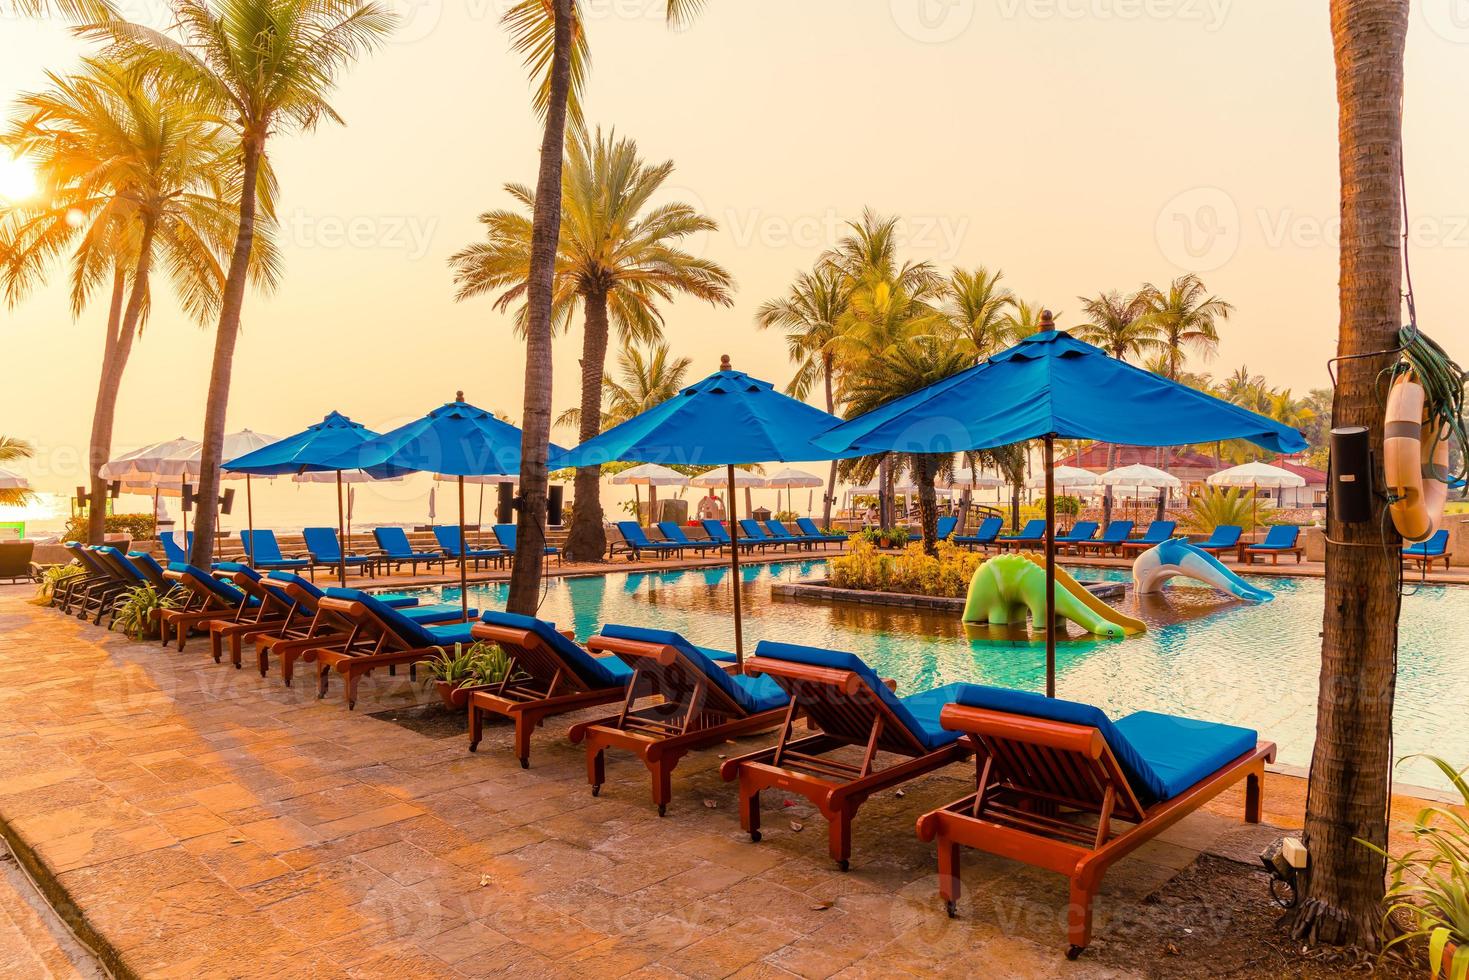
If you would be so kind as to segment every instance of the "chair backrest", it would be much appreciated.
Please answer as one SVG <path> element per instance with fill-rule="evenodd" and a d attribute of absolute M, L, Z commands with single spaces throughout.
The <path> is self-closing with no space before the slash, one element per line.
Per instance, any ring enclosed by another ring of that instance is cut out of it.
<path fill-rule="evenodd" d="M 1085 520 L 1076 522 L 1066 536 L 1067 539 L 1073 541 L 1090 540 L 1095 536 L 1099 526 L 1098 522 Z"/>
<path fill-rule="evenodd" d="M 117 579 L 139 585 L 145 584 L 146 580 L 133 564 L 125 558 L 123 553 L 112 546 L 102 545 L 95 549 L 94 553 L 112 575 Z"/>
<path fill-rule="evenodd" d="M 165 570 L 152 555 L 146 552 L 131 552 L 126 555 L 128 560 L 143 577 L 158 589 L 165 590 L 172 587 L 173 583 L 166 579 L 164 574 Z"/>
<path fill-rule="evenodd" d="M 537 618 L 487 610 L 481 617 L 483 626 L 476 629 L 476 635 L 489 634 L 484 637 L 497 643 L 515 658 L 515 667 L 549 688 L 560 671 L 560 681 L 577 690 L 593 690 L 622 686 L 625 679 L 613 674 L 604 663 L 558 632 L 553 624 Z"/>
<path fill-rule="evenodd" d="M 1207 543 L 1212 546 L 1227 547 L 1237 544 L 1242 534 L 1242 527 L 1237 525 L 1218 525 L 1213 530 Z"/>
<path fill-rule="evenodd" d="M 457 525 L 435 525 L 433 530 L 436 540 L 443 551 L 452 556 L 458 556 L 465 552 L 464 542 L 460 529 Z"/>
<path fill-rule="evenodd" d="M 809 536 L 824 537 L 826 536 L 811 518 L 805 517 L 797 518 L 796 523 L 801 532 Z"/>
<path fill-rule="evenodd" d="M 635 547 L 646 546 L 651 543 L 639 524 L 634 521 L 621 521 L 616 523 L 617 528 L 623 536 L 624 540 Z"/>
<path fill-rule="evenodd" d="M 966 537 L 982 542 L 994 540 L 1002 529 L 1004 523 L 1003 518 L 991 516 L 983 519 L 972 535 Z"/>
<path fill-rule="evenodd" d="M 1046 521 L 1043 519 L 1033 519 L 1028 521 L 1018 536 L 1023 539 L 1039 539 L 1044 537 L 1046 532 Z"/>
<path fill-rule="evenodd" d="M 380 549 L 388 556 L 404 556 L 412 554 L 412 548 L 404 528 L 393 526 L 375 528 L 373 532 L 375 541 Z"/>
<path fill-rule="evenodd" d="M 493 528 L 493 533 L 500 546 L 512 552 L 517 551 L 517 526 L 513 524 L 495 524 Z"/>
<path fill-rule="evenodd" d="M 1299 527 L 1294 525 L 1275 525 L 1270 528 L 1263 543 L 1265 547 L 1280 548 L 1287 548 L 1295 545 L 1299 535 Z"/>
<path fill-rule="evenodd" d="M 307 549 L 316 560 L 324 562 L 339 561 L 342 557 L 341 548 L 336 529 L 327 527 L 308 527 L 303 530 L 303 536 Z"/>
<path fill-rule="evenodd" d="M 1100 540 L 1110 543 L 1115 543 L 1127 540 L 1131 534 L 1134 527 L 1134 522 L 1126 520 L 1116 520 L 1108 524 Z"/>
<path fill-rule="evenodd" d="M 249 597 L 232 584 L 220 581 L 211 574 L 191 565 L 178 563 L 170 563 L 169 571 L 178 575 L 185 586 L 202 597 L 211 605 L 217 608 L 239 611 L 246 605 Z"/>
<path fill-rule="evenodd" d="M 790 533 L 782 522 L 772 519 L 764 522 L 764 529 L 772 538 L 779 539 L 794 539 L 799 536 Z"/>
<path fill-rule="evenodd" d="M 320 602 L 320 608 L 326 613 L 370 634 L 367 639 L 377 638 L 399 649 L 419 649 L 444 645 L 428 629 L 403 615 L 398 610 L 364 591 L 342 588 L 329 588 Z"/>
<path fill-rule="evenodd" d="M 73 557 L 76 561 L 84 567 L 88 573 L 96 575 L 109 574 L 108 570 L 91 550 L 90 546 L 83 545 L 77 542 L 66 542 L 63 546 Z"/>
<path fill-rule="evenodd" d="M 657 526 L 660 532 L 666 540 L 681 544 L 688 544 L 690 541 L 683 529 L 676 521 L 659 521 Z"/>
<path fill-rule="evenodd" d="M 752 519 L 739 519 L 738 523 L 744 536 L 752 540 L 760 541 L 769 540 L 769 536 L 765 532 L 758 522 Z"/>
<path fill-rule="evenodd" d="M 167 562 L 188 563 L 194 540 L 194 531 L 187 532 L 169 531 L 160 535 L 159 539 Z M 185 539 L 181 545 L 179 541 L 181 536 Z"/>
<path fill-rule="evenodd" d="M 253 531 L 246 530 L 240 531 L 240 538 L 246 554 L 254 562 L 278 562 L 284 560 L 273 530 L 262 529 Z"/>
<path fill-rule="evenodd" d="M 1152 521 L 1144 534 L 1143 540 L 1158 542 L 1171 538 L 1176 528 L 1176 521 Z"/>
<path fill-rule="evenodd" d="M 704 710 L 740 718 L 757 709 L 749 694 L 736 684 L 722 668 L 677 632 L 621 626 L 610 624 L 588 642 L 588 649 L 607 649 L 621 657 L 638 671 L 641 684 L 645 681 L 671 706 L 688 705 L 701 679 L 707 691 Z"/>
<path fill-rule="evenodd" d="M 958 524 L 958 520 L 957 516 L 944 516 L 939 518 L 936 523 L 936 536 L 938 540 L 947 540 L 954 532 Z"/>
<path fill-rule="evenodd" d="M 704 519 L 699 522 L 712 541 L 723 544 L 730 544 L 730 537 L 722 522 L 714 519 Z"/>
<path fill-rule="evenodd" d="M 1441 528 L 1427 541 L 1423 543 L 1425 553 L 1436 555 L 1441 555 L 1446 552 L 1449 539 L 1449 531 L 1445 528 Z"/>

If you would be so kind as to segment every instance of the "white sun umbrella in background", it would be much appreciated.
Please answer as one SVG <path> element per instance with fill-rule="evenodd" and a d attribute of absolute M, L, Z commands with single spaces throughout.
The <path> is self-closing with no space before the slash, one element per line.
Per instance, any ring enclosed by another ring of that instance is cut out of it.
<path fill-rule="evenodd" d="M 1007 481 L 1003 478 L 996 475 L 983 473 L 967 467 L 954 468 L 949 478 L 940 478 L 935 484 L 948 489 L 994 489 L 1005 485 Z"/>
<path fill-rule="evenodd" d="M 29 490 L 30 486 L 28 481 L 23 475 L 7 469 L 0 468 L 0 489 L 19 490 Z"/>
<path fill-rule="evenodd" d="M 1077 488 L 1095 486 L 1099 481 L 1098 475 L 1086 469 L 1062 465 L 1054 467 L 1054 485 L 1058 488 Z M 1045 487 L 1045 475 L 1041 474 L 1030 478 L 1025 481 L 1025 486 L 1030 489 L 1040 489 Z"/>
<path fill-rule="evenodd" d="M 824 486 L 825 480 L 820 476 L 794 468 L 786 467 L 765 478 L 767 487 L 779 490 L 786 489 L 786 511 L 793 511 L 790 490 L 797 488 L 814 488 Z"/>
<path fill-rule="evenodd" d="M 684 487 L 692 484 L 689 477 L 670 468 L 656 463 L 644 463 L 615 474 L 609 478 L 609 482 L 615 485 L 630 485 L 634 487 L 635 501 L 640 511 L 641 503 L 637 488 L 641 486 L 649 487 L 650 518 L 656 522 L 657 487 L 662 486 Z"/>
<path fill-rule="evenodd" d="M 154 534 L 157 535 L 157 518 L 160 496 L 182 495 L 182 478 L 173 475 L 190 455 L 199 451 L 201 442 L 180 437 L 176 439 L 153 443 L 111 459 L 98 469 L 98 476 L 108 483 L 121 483 L 121 492 L 152 496 L 154 500 Z M 184 518 L 184 530 L 187 537 L 187 514 Z"/>
<path fill-rule="evenodd" d="M 225 434 L 221 459 L 227 461 L 235 459 L 278 442 L 280 437 L 243 429 L 238 432 Z M 165 461 L 164 474 L 177 477 L 179 483 L 197 484 L 202 475 L 202 444 L 196 444 L 196 448 L 180 461 Z M 221 480 L 245 480 L 245 488 L 247 525 L 253 540 L 253 500 L 250 474 L 221 471 Z"/>
<path fill-rule="evenodd" d="M 747 513 L 753 512 L 750 490 L 758 488 L 763 488 L 767 486 L 764 476 L 751 471 L 735 468 L 734 473 L 735 488 L 745 489 L 745 508 Z M 689 479 L 689 485 L 700 488 L 720 490 L 728 488 L 727 467 L 718 467 L 702 474 L 697 475 Z"/>
<path fill-rule="evenodd" d="M 1252 514 L 1251 518 L 1252 532 L 1256 524 L 1256 500 L 1259 487 L 1292 488 L 1304 486 L 1307 482 L 1303 477 L 1283 468 L 1257 461 L 1222 470 L 1209 476 L 1206 481 L 1210 486 L 1247 487 L 1252 488 Z"/>
<path fill-rule="evenodd" d="M 1143 464 L 1135 464 L 1106 471 L 1096 479 L 1102 485 L 1132 491 L 1135 509 L 1144 496 L 1151 497 L 1159 495 L 1165 490 L 1179 489 L 1182 485 L 1182 481 L 1165 471 Z"/>

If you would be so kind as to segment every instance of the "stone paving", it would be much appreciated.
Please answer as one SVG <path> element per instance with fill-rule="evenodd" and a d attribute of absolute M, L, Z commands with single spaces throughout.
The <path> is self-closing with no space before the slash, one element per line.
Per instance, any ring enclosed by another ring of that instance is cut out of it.
<path fill-rule="evenodd" d="M 770 794 L 764 843 L 752 845 L 738 827 L 734 793 L 717 775 L 718 758 L 769 738 L 687 757 L 676 774 L 674 803 L 661 821 L 649 803 L 646 771 L 625 757 L 609 757 L 609 782 L 598 799 L 588 792 L 583 753 L 563 738 L 569 720 L 555 720 L 535 738 L 532 769 L 523 772 L 509 752 L 509 728 L 493 725 L 475 756 L 450 719 L 414 728 L 389 721 L 429 698 L 403 676 L 365 679 L 357 712 L 347 712 L 338 691 L 318 702 L 308 688 L 214 664 L 197 638 L 182 653 L 125 638 L 26 603 L 29 588 L 0 588 L 0 824 L 79 931 L 121 975 L 314 977 L 643 975 L 682 976 L 1116 976 L 1104 953 L 1146 909 L 1142 899 L 1206 849 L 1248 856 L 1270 828 L 1245 828 L 1237 790 L 1180 824 L 1110 872 L 1098 911 L 1098 952 L 1072 964 L 1062 960 L 1065 883 L 1058 876 L 969 852 L 960 918 L 947 920 L 936 897 L 935 856 L 913 833 L 917 815 L 967 793 L 973 771 L 959 765 L 873 799 L 858 817 L 852 872 L 843 875 L 825 856 L 825 824 L 805 804 L 788 806 Z M 1266 788 L 1266 821 L 1279 826 L 1299 826 L 1301 780 L 1272 774 Z"/>

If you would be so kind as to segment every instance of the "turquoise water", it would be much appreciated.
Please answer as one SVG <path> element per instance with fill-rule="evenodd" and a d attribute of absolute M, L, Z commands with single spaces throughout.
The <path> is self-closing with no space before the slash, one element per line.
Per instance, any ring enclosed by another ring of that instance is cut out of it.
<path fill-rule="evenodd" d="M 1058 647 L 1057 692 L 1062 697 L 1094 703 L 1115 717 L 1147 709 L 1248 726 L 1280 745 L 1279 763 L 1305 768 L 1314 736 L 1324 584 L 1318 579 L 1251 576 L 1251 581 L 1277 593 L 1274 602 L 1253 606 L 1229 600 L 1210 590 L 1173 584 L 1161 595 L 1118 599 L 1118 608 L 1149 623 L 1148 633 L 1120 640 L 1069 639 Z M 1044 689 L 1044 646 L 1022 631 L 965 628 L 956 614 L 933 615 L 889 607 L 772 598 L 769 583 L 824 577 L 824 562 L 815 560 L 743 567 L 746 652 L 763 638 L 858 652 L 882 674 L 898 679 L 900 694 L 957 681 L 974 681 L 1033 690 Z M 1403 600 L 1395 716 L 1395 757 L 1431 750 L 1460 766 L 1469 765 L 1469 727 L 1465 723 L 1469 670 L 1469 588 L 1423 586 Z M 629 573 L 548 581 L 540 615 L 585 639 L 606 622 L 676 629 L 697 644 L 732 649 L 730 570 L 718 568 L 659 573 Z M 1399 783 L 1446 788 L 1435 768 L 1416 760 L 1398 768 Z M 482 609 L 505 607 L 505 585 L 471 586 L 470 602 Z M 1127 580 L 1124 569 L 1073 569 L 1082 580 Z M 442 589 L 445 601 L 458 600 L 458 589 Z"/>

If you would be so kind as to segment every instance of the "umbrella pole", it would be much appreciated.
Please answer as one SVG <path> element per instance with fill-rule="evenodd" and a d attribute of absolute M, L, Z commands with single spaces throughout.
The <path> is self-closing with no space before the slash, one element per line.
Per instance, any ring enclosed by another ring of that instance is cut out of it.
<path fill-rule="evenodd" d="M 462 616 L 464 621 L 468 621 L 466 552 L 465 535 L 465 504 L 464 479 L 462 475 L 458 477 L 458 489 L 460 540 L 459 570 L 460 576 Z"/>
<path fill-rule="evenodd" d="M 729 464 L 727 472 L 727 488 L 729 517 L 728 521 L 731 541 L 731 557 L 736 664 L 738 673 L 743 674 L 743 651 L 741 597 L 741 584 L 738 555 L 739 539 L 739 528 L 737 519 L 735 488 L 735 472 L 733 464 Z"/>
<path fill-rule="evenodd" d="M 1046 490 L 1045 575 L 1046 583 L 1046 693 L 1048 697 L 1055 697 L 1056 641 L 1055 630 L 1055 533 L 1054 524 L 1055 516 L 1054 493 L 1054 434 L 1047 434 L 1044 438 L 1044 458 L 1046 470 L 1045 486 Z"/>
<path fill-rule="evenodd" d="M 336 470 L 336 483 L 339 518 L 339 546 L 341 551 L 339 565 L 339 583 L 345 589 L 346 583 L 346 562 L 347 548 L 345 536 L 345 513 L 344 509 L 342 471 Z"/>
<path fill-rule="evenodd" d="M 253 506 L 251 486 L 251 475 L 246 473 L 246 496 L 248 537 L 251 547 L 247 550 L 246 559 L 247 563 L 253 564 L 254 529 L 253 524 Z"/>

